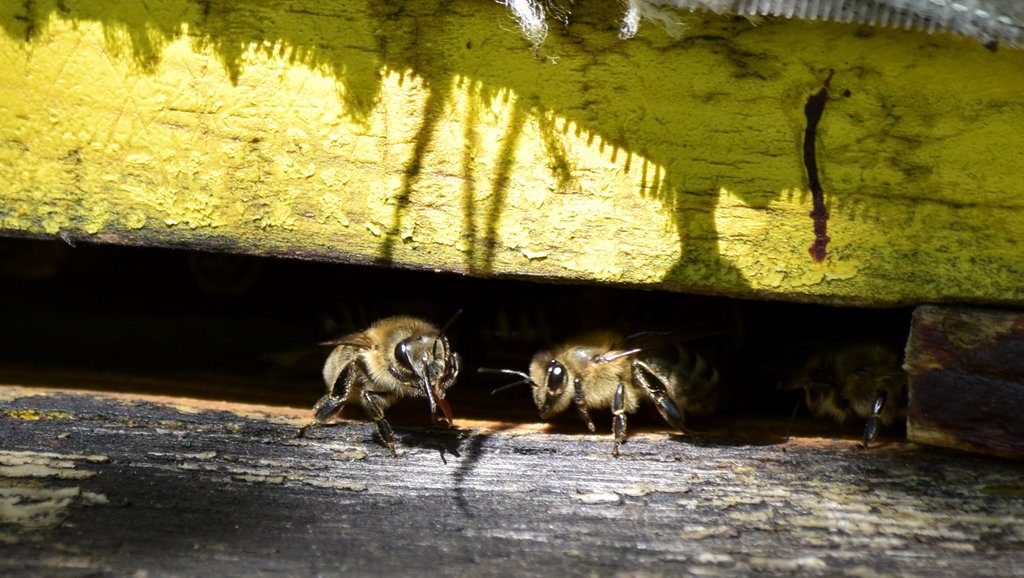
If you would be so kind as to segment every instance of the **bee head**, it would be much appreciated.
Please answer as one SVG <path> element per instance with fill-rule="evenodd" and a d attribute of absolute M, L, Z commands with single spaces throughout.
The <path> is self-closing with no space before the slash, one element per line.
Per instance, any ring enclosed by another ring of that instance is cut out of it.
<path fill-rule="evenodd" d="M 532 360 L 530 372 L 532 380 L 534 402 L 540 411 L 541 418 L 546 419 L 565 410 L 571 401 L 573 388 L 573 379 L 565 365 L 547 352 L 541 352 Z"/>
<path fill-rule="evenodd" d="M 451 412 L 445 397 L 445 390 L 454 382 L 458 372 L 458 355 L 452 353 L 447 339 L 444 335 L 420 334 L 404 339 L 395 345 L 393 371 L 397 377 L 417 388 L 429 401 L 432 413 L 436 413 L 439 406 L 450 426 L 452 419 Z"/>
<path fill-rule="evenodd" d="M 479 368 L 478 373 L 497 373 L 519 376 L 519 380 L 496 389 L 491 394 L 495 394 L 517 386 L 527 384 L 531 386 L 535 404 L 540 410 L 540 418 L 546 419 L 565 410 L 571 402 L 574 390 L 573 386 L 574 380 L 566 366 L 554 357 L 550 351 L 542 351 L 535 356 L 531 363 L 529 373 L 508 369 L 499 369 Z"/>

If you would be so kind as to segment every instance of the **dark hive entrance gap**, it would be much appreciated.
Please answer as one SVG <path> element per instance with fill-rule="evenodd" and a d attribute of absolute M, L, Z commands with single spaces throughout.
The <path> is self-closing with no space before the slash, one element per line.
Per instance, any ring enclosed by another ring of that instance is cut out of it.
<path fill-rule="evenodd" d="M 9 305 L 0 337 L 0 383 L 189 397 L 204 399 L 309 408 L 324 392 L 319 373 L 329 349 L 316 344 L 364 328 L 379 318 L 407 313 L 442 325 L 459 308 L 466 312 L 448 331 L 453 348 L 463 356 L 462 376 L 448 394 L 456 418 L 527 423 L 540 421 L 526 386 L 494 397 L 489 391 L 503 384 L 500 378 L 475 373 L 478 366 L 526 370 L 535 351 L 587 330 L 610 328 L 625 334 L 641 331 L 721 329 L 726 333 L 693 343 L 711 354 L 732 387 L 731 403 L 717 415 L 690 419 L 687 423 L 697 431 L 766 429 L 776 433 L 834 435 L 836 424 L 812 419 L 796 393 L 776 391 L 778 381 L 799 368 L 812 348 L 830 340 L 905 339 L 911 311 L 842 308 L 624 289 L 473 278 L 370 267 L 81 243 L 73 248 L 59 242 L 0 237 L 0 293 Z M 392 425 L 428 423 L 429 411 L 419 400 L 403 400 L 387 412 Z M 630 418 L 630 431 L 668 431 L 658 418 L 642 412 Z M 586 431 L 574 412 L 565 412 L 554 423 L 570 432 Z M 610 427 L 611 416 L 597 411 L 593 417 L 600 433 Z M 864 424 L 852 423 L 841 430 L 856 440 Z M 344 416 L 365 419 L 358 407 Z"/>

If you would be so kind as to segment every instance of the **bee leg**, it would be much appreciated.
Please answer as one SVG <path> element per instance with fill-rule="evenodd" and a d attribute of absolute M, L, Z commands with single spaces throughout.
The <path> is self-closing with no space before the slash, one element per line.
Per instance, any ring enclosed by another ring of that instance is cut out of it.
<path fill-rule="evenodd" d="M 389 450 L 391 457 L 397 457 L 395 446 L 395 440 L 390 426 L 384 417 L 384 402 L 379 393 L 368 391 L 363 391 L 362 396 L 364 409 L 367 413 L 374 421 L 377 426 L 379 434 Z"/>
<path fill-rule="evenodd" d="M 596 429 L 589 412 L 581 385 L 580 379 L 574 379 L 574 403 L 575 403 L 580 417 L 588 427 L 589 431 L 594 432 Z"/>
<path fill-rule="evenodd" d="M 351 364 L 345 366 L 327 394 L 318 400 L 313 409 L 315 421 L 300 428 L 296 433 L 296 437 L 302 437 L 307 430 L 320 427 L 335 416 L 342 408 L 346 399 L 354 377 Z M 336 395 L 341 384 L 341 395 Z"/>
<path fill-rule="evenodd" d="M 442 411 L 443 416 L 449 428 L 451 428 L 453 419 L 450 406 L 444 396 L 446 391 L 454 382 L 458 376 L 460 365 L 460 356 L 456 353 L 453 353 L 448 357 L 449 363 L 439 382 L 439 390 L 440 394 L 437 400 L 438 405 Z"/>
<path fill-rule="evenodd" d="M 618 458 L 620 446 L 625 442 L 626 432 L 626 423 L 624 392 L 624 383 L 619 383 L 617 387 L 612 408 L 613 418 L 613 431 L 615 439 L 615 445 L 613 451 L 613 456 Z"/>
<path fill-rule="evenodd" d="M 865 429 L 863 444 L 864 448 L 868 448 L 870 443 L 874 441 L 877 433 L 879 422 L 879 418 L 884 409 L 887 396 L 886 392 L 881 392 L 873 403 L 872 414 L 867 423 Z"/>
<path fill-rule="evenodd" d="M 296 437 L 302 437 L 307 430 L 317 428 L 322 426 L 341 410 L 344 404 L 344 398 L 338 398 L 331 395 L 325 395 L 318 401 L 314 407 L 314 421 L 300 428 L 296 433 Z"/>
<path fill-rule="evenodd" d="M 669 396 L 667 387 L 664 382 L 651 368 L 641 361 L 633 360 L 632 365 L 634 381 L 641 385 L 643 390 L 654 403 L 660 414 L 667 423 L 681 432 L 684 432 L 684 419 L 676 405 Z"/>

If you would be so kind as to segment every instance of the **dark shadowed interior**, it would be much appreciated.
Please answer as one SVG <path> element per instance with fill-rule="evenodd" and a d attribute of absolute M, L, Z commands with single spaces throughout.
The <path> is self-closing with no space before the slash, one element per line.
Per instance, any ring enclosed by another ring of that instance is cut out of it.
<path fill-rule="evenodd" d="M 678 331 L 707 336 L 686 342 L 715 362 L 731 395 L 723 411 L 687 422 L 695 427 L 768 430 L 779 435 L 820 430 L 821 435 L 835 435 L 838 425 L 811 416 L 799 393 L 779 390 L 779 384 L 797 377 L 808 357 L 828 343 L 881 340 L 901 348 L 909 328 L 910 310 L 839 308 L 816 305 L 754 301 L 613 287 L 543 284 L 511 279 L 478 279 L 449 274 L 187 251 L 13 238 L 0 239 L 0 291 L 7 306 L 0 341 L 0 381 L 10 384 L 168 395 L 308 408 L 324 393 L 320 370 L 331 348 L 317 344 L 361 330 L 380 318 L 400 314 L 415 315 L 442 326 L 458 309 L 464 312 L 448 331 L 452 347 L 463 356 L 462 374 L 447 395 L 456 418 L 527 423 L 539 420 L 526 386 L 492 396 L 490 391 L 511 381 L 506 376 L 477 374 L 478 366 L 526 371 L 533 353 L 586 331 L 610 328 L 624 335 L 646 331 Z M 387 415 L 393 423 L 424 422 L 430 415 L 413 399 L 391 407 Z M 659 419 L 642 413 L 632 418 L 630 428 L 665 428 Z M 571 411 L 555 420 L 569 431 L 584 427 Z M 863 424 L 849 422 L 841 431 L 854 437 Z M 363 420 L 360 408 L 346 408 L 344 416 Z"/>

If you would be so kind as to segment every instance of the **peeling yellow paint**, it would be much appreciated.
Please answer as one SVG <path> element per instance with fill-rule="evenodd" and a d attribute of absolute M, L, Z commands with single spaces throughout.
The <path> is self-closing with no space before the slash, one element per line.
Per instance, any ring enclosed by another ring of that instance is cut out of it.
<path fill-rule="evenodd" d="M 61 8 L 42 2 L 27 16 L 17 2 L 0 6 L 0 228 L 46 235 L 77 232 L 140 243 L 174 241 L 202 246 L 215 236 L 249 252 L 303 251 L 320 257 L 385 261 L 485 275 L 494 273 L 841 302 L 901 303 L 940 300 L 1021 301 L 1024 295 L 1019 247 L 1024 241 L 1024 122 L 1024 52 L 990 51 L 958 38 L 897 30 L 769 18 L 760 23 L 696 14 L 681 40 L 648 26 L 633 40 L 621 41 L 592 4 L 574 10 L 571 30 L 552 29 L 541 57 L 534 56 L 499 4 L 423 0 L 384 17 L 365 4 L 334 1 L 316 4 L 332 25 L 310 28 L 309 17 L 276 0 L 261 5 L 265 26 L 257 30 L 241 23 L 250 15 L 232 7 L 202 17 L 187 0 L 168 0 L 155 21 L 122 19 L 119 2 L 82 1 Z M 832 69 L 836 72 L 818 135 L 818 159 L 829 212 L 829 259 L 815 264 L 806 251 L 813 237 L 802 152 L 803 105 Z"/>
<path fill-rule="evenodd" d="M 526 258 L 530 260 L 538 259 L 542 259 L 547 257 L 547 252 L 539 250 L 532 250 L 528 248 L 522 248 L 521 251 Z"/>
<path fill-rule="evenodd" d="M 197 407 L 185 404 L 175 404 L 171 406 L 178 411 L 182 413 L 191 414 L 197 414 L 202 412 L 202 408 Z"/>
<path fill-rule="evenodd" d="M 61 522 L 68 514 L 67 510 L 81 495 L 80 487 L 62 488 L 52 488 L 8 487 L 0 489 L 0 522 L 34 529 L 52 527 Z"/>
<path fill-rule="evenodd" d="M 333 454 L 335 458 L 339 459 L 354 460 L 361 460 L 366 458 L 367 454 L 364 452 L 356 450 L 340 452 Z"/>
<path fill-rule="evenodd" d="M 269 483 L 280 484 L 284 482 L 285 478 L 284 476 L 266 476 L 258 475 L 245 474 L 233 476 L 235 480 L 243 481 Z"/>
<path fill-rule="evenodd" d="M 571 494 L 571 497 L 585 504 L 617 503 L 622 499 L 618 494 L 611 492 L 595 492 L 593 493 L 585 493 Z"/>
<path fill-rule="evenodd" d="M 0 450 L 0 477 L 19 478 L 41 478 L 54 477 L 64 479 L 89 479 L 96 476 L 96 471 L 75 469 L 75 460 L 81 460 L 96 463 L 107 461 L 107 456 L 91 456 L 76 454 L 63 454 L 23 451 L 8 451 Z"/>
<path fill-rule="evenodd" d="M 757 557 L 751 557 L 748 562 L 751 568 L 760 572 L 771 572 L 776 573 L 801 571 L 819 573 L 827 569 L 828 565 L 822 559 L 811 556 L 791 559 L 784 559 Z"/>
<path fill-rule="evenodd" d="M 8 412 L 11 417 L 18 419 L 28 420 L 51 419 L 71 419 L 75 418 L 72 414 L 64 412 L 52 412 L 29 410 L 13 410 Z"/>
<path fill-rule="evenodd" d="M 345 482 L 340 482 L 332 480 L 325 480 L 313 478 L 302 479 L 303 483 L 317 487 L 338 489 L 359 492 L 366 491 L 368 487 L 364 484 Z"/>

